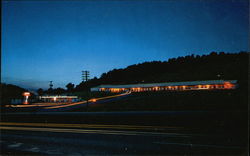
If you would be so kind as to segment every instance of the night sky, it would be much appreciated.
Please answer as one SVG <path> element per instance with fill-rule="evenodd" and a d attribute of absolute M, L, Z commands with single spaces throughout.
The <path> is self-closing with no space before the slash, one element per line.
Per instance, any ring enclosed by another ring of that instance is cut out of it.
<path fill-rule="evenodd" d="M 1 77 L 3 82 L 17 85 L 22 87 L 35 89 L 42 88 L 47 89 L 50 80 L 54 81 L 54 88 L 63 87 L 70 82 L 78 85 L 81 81 L 81 70 L 90 70 L 91 78 L 98 77 L 103 73 L 116 68 L 124 68 L 129 65 L 156 60 L 165 61 L 170 58 L 192 54 L 207 54 L 213 51 L 236 52 L 245 51 L 249 51 L 248 44 L 249 40 L 248 31 L 249 27 L 248 22 L 248 15 L 249 11 L 248 0 L 178 0 L 135 0 L 107 1 L 97 0 L 91 1 L 85 0 L 79 1 L 75 0 L 71 1 L 30 1 L 2 1 L 2 73 Z"/>

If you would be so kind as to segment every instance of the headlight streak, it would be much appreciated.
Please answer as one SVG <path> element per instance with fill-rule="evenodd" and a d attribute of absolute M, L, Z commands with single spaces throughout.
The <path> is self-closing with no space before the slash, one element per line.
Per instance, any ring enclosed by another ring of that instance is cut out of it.
<path fill-rule="evenodd" d="M 64 105 L 56 106 L 48 107 L 43 108 L 45 109 L 53 109 L 66 107 L 78 105 L 87 103 L 87 101 L 83 101 L 81 102 L 73 103 Z M 132 92 L 127 92 L 122 94 L 110 96 L 98 98 L 95 98 L 95 102 L 99 100 L 107 99 L 112 98 L 123 96 L 130 94 Z M 89 101 L 92 102 L 94 101 Z"/>

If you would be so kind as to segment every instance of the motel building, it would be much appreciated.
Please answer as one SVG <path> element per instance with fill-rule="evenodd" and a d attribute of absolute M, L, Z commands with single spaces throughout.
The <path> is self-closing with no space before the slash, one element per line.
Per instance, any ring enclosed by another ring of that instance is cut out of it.
<path fill-rule="evenodd" d="M 77 96 L 61 96 L 58 95 L 54 96 L 39 96 L 39 100 L 43 102 L 47 102 L 62 103 L 60 102 L 64 103 L 77 102 L 79 101 L 79 100 Z"/>
<path fill-rule="evenodd" d="M 235 89 L 237 86 L 237 80 L 209 80 L 205 81 L 197 81 L 177 82 L 170 82 L 158 83 L 142 84 L 138 84 L 118 85 L 102 85 L 95 87 L 91 88 L 91 91 L 99 91 L 116 92 L 120 92 L 129 91 L 134 92 L 153 91 L 177 91 L 196 90 L 216 90 Z"/>

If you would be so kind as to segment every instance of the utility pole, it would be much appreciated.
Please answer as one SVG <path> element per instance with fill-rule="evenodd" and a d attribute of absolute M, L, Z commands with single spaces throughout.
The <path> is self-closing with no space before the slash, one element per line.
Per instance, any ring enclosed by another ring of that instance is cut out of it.
<path fill-rule="evenodd" d="M 89 80 L 89 71 L 82 71 L 82 81 L 85 82 Z"/>
<path fill-rule="evenodd" d="M 51 90 L 53 86 L 52 82 L 54 81 L 50 81 L 50 82 L 49 86 Z"/>
<path fill-rule="evenodd" d="M 90 76 L 89 71 L 85 70 L 87 71 L 82 71 L 82 82 L 87 82 L 89 79 L 89 74 Z M 91 97 L 90 92 L 91 91 L 87 91 L 87 99 L 86 97 L 87 102 L 86 107 L 86 111 L 88 111 L 88 107 L 90 98 Z"/>
<path fill-rule="evenodd" d="M 52 94 L 53 88 L 52 90 L 53 85 L 52 82 L 54 81 L 48 81 L 50 82 L 49 85 L 48 93 L 49 95 Z"/>

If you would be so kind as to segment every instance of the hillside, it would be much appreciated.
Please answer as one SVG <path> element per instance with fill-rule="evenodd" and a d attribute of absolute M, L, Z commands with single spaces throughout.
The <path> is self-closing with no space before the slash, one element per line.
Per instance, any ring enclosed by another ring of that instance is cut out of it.
<path fill-rule="evenodd" d="M 96 86 L 102 84 L 124 84 L 143 83 L 166 82 L 190 81 L 199 80 L 229 79 L 238 80 L 242 87 L 247 86 L 248 67 L 249 59 L 249 52 L 231 53 L 226 53 L 222 52 L 218 53 L 212 52 L 208 55 L 189 55 L 184 57 L 172 58 L 167 61 L 160 61 L 146 62 L 129 66 L 125 68 L 121 69 L 114 69 L 102 74 L 100 78 L 96 78 L 92 79 L 87 82 L 83 82 L 76 86 L 76 90 L 87 90 L 91 87 Z"/>
<path fill-rule="evenodd" d="M 148 111 L 246 111 L 248 107 L 246 95 L 241 93 L 236 90 L 225 90 L 211 91 L 203 90 L 201 91 L 190 91 L 180 92 L 176 91 L 168 92 L 163 91 L 153 92 L 141 92 L 133 93 L 126 98 L 121 99 L 103 103 L 97 103 L 89 106 L 88 111 Z M 86 111 L 85 108 L 74 110 L 77 111 Z"/>
<path fill-rule="evenodd" d="M 22 94 L 24 93 L 22 92 L 28 91 L 18 86 L 10 84 L 6 84 L 2 83 L 0 85 L 1 92 L 0 97 L 1 106 L 5 104 L 9 104 L 11 99 L 21 99 L 23 98 Z"/>

